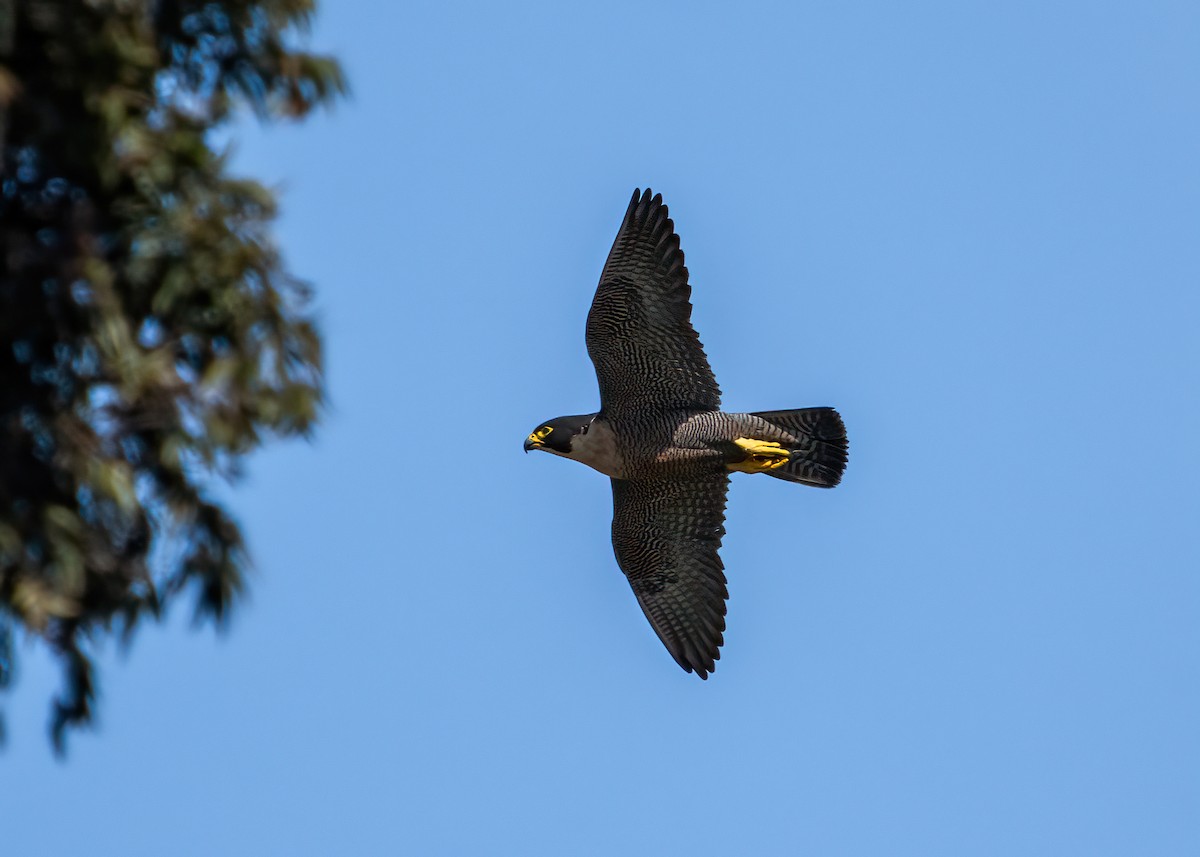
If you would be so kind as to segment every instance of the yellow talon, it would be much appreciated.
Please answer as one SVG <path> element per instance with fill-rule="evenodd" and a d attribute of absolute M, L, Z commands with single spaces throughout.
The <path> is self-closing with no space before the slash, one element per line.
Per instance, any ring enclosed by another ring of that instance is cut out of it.
<path fill-rule="evenodd" d="M 747 438 L 737 438 L 733 442 L 748 453 L 743 460 L 726 464 L 729 470 L 752 473 L 773 470 L 785 465 L 790 460 L 790 453 L 778 443 Z"/>

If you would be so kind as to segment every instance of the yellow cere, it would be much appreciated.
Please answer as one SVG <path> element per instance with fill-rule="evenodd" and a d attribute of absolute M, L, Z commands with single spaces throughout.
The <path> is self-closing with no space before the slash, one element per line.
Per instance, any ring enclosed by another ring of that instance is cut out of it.
<path fill-rule="evenodd" d="M 550 426 L 543 426 L 529 435 L 528 442 L 533 443 L 541 443 L 553 430 Z"/>
<path fill-rule="evenodd" d="M 779 468 L 787 463 L 790 458 L 789 452 L 779 444 L 775 442 L 758 440 L 751 438 L 737 438 L 734 442 L 746 452 L 747 456 L 744 460 L 727 464 L 728 470 L 751 473 L 768 471 Z"/>

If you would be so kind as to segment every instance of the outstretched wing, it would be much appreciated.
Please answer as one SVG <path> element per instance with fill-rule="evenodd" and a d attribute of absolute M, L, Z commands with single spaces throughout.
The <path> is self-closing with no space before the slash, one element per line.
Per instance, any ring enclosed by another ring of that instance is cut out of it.
<path fill-rule="evenodd" d="M 613 544 L 618 564 L 627 577 L 644 612 L 669 652 L 685 671 L 695 671 L 703 680 L 714 670 L 725 627 L 726 581 L 718 552 L 725 529 L 723 524 L 728 475 L 719 471 L 702 477 L 674 480 L 612 480 L 614 497 Z"/>
<path fill-rule="evenodd" d="M 648 411 L 719 410 L 720 392 L 698 336 L 691 324 L 690 285 L 678 237 L 660 194 L 652 197 L 649 188 L 643 193 L 636 189 L 607 260 L 587 319 L 586 338 L 588 352 L 596 368 L 603 411 L 608 418 L 619 422 L 625 415 Z"/>

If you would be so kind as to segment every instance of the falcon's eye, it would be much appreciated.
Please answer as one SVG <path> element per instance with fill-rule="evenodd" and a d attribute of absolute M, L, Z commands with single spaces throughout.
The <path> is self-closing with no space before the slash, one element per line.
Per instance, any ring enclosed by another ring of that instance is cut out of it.
<path fill-rule="evenodd" d="M 536 439 L 541 440 L 548 436 L 553 430 L 550 426 L 543 426 L 537 430 L 534 434 Z"/>

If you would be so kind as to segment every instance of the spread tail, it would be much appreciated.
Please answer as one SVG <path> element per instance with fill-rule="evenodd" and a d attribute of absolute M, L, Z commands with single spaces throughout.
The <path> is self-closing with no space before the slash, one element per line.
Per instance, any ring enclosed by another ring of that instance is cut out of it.
<path fill-rule="evenodd" d="M 777 478 L 818 487 L 834 487 L 840 482 L 848 459 L 848 443 L 844 423 L 836 410 L 828 407 L 813 407 L 800 409 L 752 413 L 790 435 L 790 440 L 785 445 L 789 453 L 787 463 L 764 472 Z"/>

